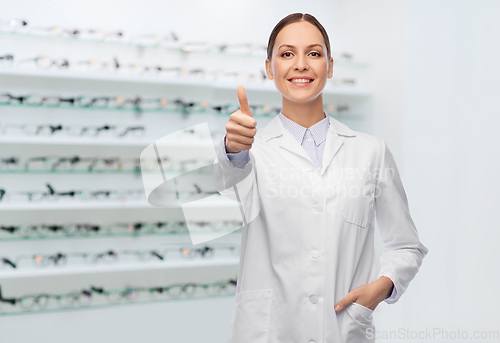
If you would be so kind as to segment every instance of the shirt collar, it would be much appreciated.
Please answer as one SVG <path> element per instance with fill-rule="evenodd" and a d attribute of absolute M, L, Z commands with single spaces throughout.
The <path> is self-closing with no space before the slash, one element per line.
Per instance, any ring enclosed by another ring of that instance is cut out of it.
<path fill-rule="evenodd" d="M 309 129 L 314 140 L 316 145 L 318 146 L 325 141 L 330 123 L 328 115 L 324 112 L 325 118 L 314 124 Z M 307 128 L 300 125 L 285 116 L 280 111 L 279 115 L 284 127 L 288 130 L 301 145 L 306 132 Z"/>

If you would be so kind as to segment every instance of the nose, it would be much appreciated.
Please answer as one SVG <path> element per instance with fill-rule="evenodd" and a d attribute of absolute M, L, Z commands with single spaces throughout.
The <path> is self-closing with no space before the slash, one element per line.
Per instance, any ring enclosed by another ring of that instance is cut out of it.
<path fill-rule="evenodd" d="M 294 67 L 294 70 L 299 71 L 303 71 L 308 70 L 309 67 L 308 67 L 307 63 L 306 58 L 302 56 L 298 56 L 296 60 L 296 63 Z"/>

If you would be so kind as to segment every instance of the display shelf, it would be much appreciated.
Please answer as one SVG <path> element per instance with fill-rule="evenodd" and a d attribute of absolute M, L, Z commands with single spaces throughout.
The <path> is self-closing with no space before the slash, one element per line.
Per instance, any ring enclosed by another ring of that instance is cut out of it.
<path fill-rule="evenodd" d="M 254 54 L 231 52 L 217 50 L 206 48 L 205 49 L 195 48 L 188 43 L 176 46 L 171 46 L 141 42 L 136 42 L 124 39 L 125 40 L 102 40 L 83 38 L 70 37 L 46 34 L 37 34 L 25 32 L 5 31 L 0 31 L 0 34 L 8 36 L 13 36 L 17 38 L 28 38 L 41 39 L 53 41 L 73 42 L 87 44 L 94 44 L 124 47 L 128 47 L 140 49 L 149 49 L 162 50 L 182 53 L 199 54 L 208 54 L 222 56 L 249 57 L 261 58 L 266 59 L 265 53 L 258 53 Z"/>
<path fill-rule="evenodd" d="M 41 210 L 45 211 L 49 210 L 54 211 L 84 209 L 139 209 L 158 208 L 158 207 L 151 205 L 145 200 L 126 201 L 90 202 L 77 201 L 73 202 L 55 201 L 51 202 L 49 201 L 34 203 L 6 203 L 2 204 L 0 200 L 0 212 L 13 211 L 24 211 Z M 201 201 L 197 201 L 196 204 L 184 204 L 183 207 L 208 208 L 227 208 L 238 207 L 239 204 L 223 196 L 213 197 L 205 198 Z M 174 205 L 169 207 L 167 206 L 160 208 L 177 208 L 180 206 Z"/>
<path fill-rule="evenodd" d="M 97 138 L 93 139 L 85 138 L 71 138 L 55 137 L 51 136 L 47 137 L 41 137 L 25 135 L 19 136 L 12 136 L 0 136 L 0 144 L 33 144 L 37 145 L 41 144 L 54 145 L 77 145 L 110 146 L 146 147 L 152 143 L 152 140 L 114 139 L 109 139 Z M 169 142 L 168 147 L 177 148 L 210 149 L 213 147 L 217 147 L 217 144 L 212 141 L 208 141 L 190 140 L 187 139 L 183 140 L 173 141 Z M 223 135 L 219 138 L 222 139 Z"/>
<path fill-rule="evenodd" d="M 123 208 L 118 207 L 112 208 L 99 207 L 95 208 L 85 208 L 77 207 L 70 209 L 65 209 L 55 208 L 38 210 L 34 209 L 18 208 L 17 210 L 1 211 L 1 225 L 7 226 L 49 224 L 92 223 L 106 225 L 118 222 L 124 223 L 147 222 L 186 221 L 184 213 L 181 207 L 172 207 L 168 208 L 149 205 L 141 208 Z M 194 222 L 201 221 L 241 221 L 241 211 L 239 206 L 230 206 L 220 207 L 215 212 L 216 207 L 198 207 L 197 216 L 189 219 Z M 3 233 L 1 237 L 6 237 Z"/>
<path fill-rule="evenodd" d="M 95 305 L 84 306 L 66 307 L 50 309 L 22 310 L 15 312 L 0 312 L 0 317 L 19 315 L 39 314 L 48 313 L 52 313 L 74 311 L 81 311 L 114 307 L 145 304 L 154 303 L 161 303 L 179 301 L 196 301 L 205 299 L 220 298 L 234 298 L 235 294 L 224 294 L 220 295 L 201 296 L 191 297 L 184 297 L 165 299 L 152 299 L 136 301 L 128 301 L 124 300 L 120 302 Z M 3 306 L 6 307 L 10 306 L 7 304 Z"/>
<path fill-rule="evenodd" d="M 75 81 L 82 80 L 86 80 L 100 82 L 114 82 L 150 85 L 162 85 L 174 87 L 196 87 L 211 90 L 235 91 L 238 85 L 244 84 L 246 90 L 252 91 L 271 92 L 277 92 L 273 82 L 269 80 L 257 83 L 243 80 L 231 82 L 227 81 L 207 80 L 205 81 L 197 79 L 157 77 L 121 74 L 89 72 L 88 73 L 56 70 L 38 70 L 11 68 L 0 68 L 0 77 L 16 77 L 33 78 L 49 80 L 59 79 L 60 80 L 71 80 Z M 329 83 L 322 93 L 326 95 L 363 96 L 370 96 L 370 91 L 354 86 L 341 86 L 335 87 Z"/>
<path fill-rule="evenodd" d="M 131 263 L 124 263 L 116 262 L 108 264 L 103 263 L 92 265 L 88 264 L 84 265 L 70 266 L 62 266 L 42 268 L 31 268 L 11 270 L 5 270 L 0 271 L 0 280 L 19 278 L 26 278 L 43 276 L 47 276 L 87 274 L 101 273 L 120 272 L 127 272 L 151 270 L 152 271 L 179 268 L 208 267 L 214 266 L 234 266 L 239 264 L 239 257 L 233 257 L 217 258 L 211 257 L 209 258 L 198 258 L 191 260 L 178 260 L 157 262 Z"/>
<path fill-rule="evenodd" d="M 48 210 L 55 211 L 79 209 L 114 209 L 118 208 L 122 209 L 133 208 L 147 208 L 151 205 L 142 201 L 128 201 L 123 203 L 115 202 L 108 202 L 94 203 L 96 202 L 86 203 L 78 202 L 72 203 L 42 202 L 34 204 L 30 203 L 0 203 L 0 212 L 19 211 L 27 211 L 40 210 L 44 211 Z"/>
<path fill-rule="evenodd" d="M 147 140 L 143 139 L 139 140 L 129 139 L 85 138 L 72 138 L 52 136 L 20 135 L 16 136 L 10 135 L 0 136 L 0 144 L 52 145 L 77 146 L 102 146 L 111 147 L 116 146 L 144 148 L 153 143 L 154 139 Z M 217 150 L 220 141 L 224 136 L 224 134 L 220 134 L 216 136 L 210 141 L 190 140 L 186 139 L 169 142 L 168 147 L 175 148 L 181 148 L 206 149 L 208 154 L 214 148 Z M 352 114 L 334 115 L 329 114 L 331 117 L 340 121 L 361 121 L 365 119 L 365 116 Z M 0 173 L 4 173 L 6 170 L 0 170 Z"/>
<path fill-rule="evenodd" d="M 183 110 L 171 109 L 148 109 L 140 108 L 140 109 L 128 107 L 129 108 L 111 107 L 107 108 L 101 107 L 83 107 L 64 105 L 37 105 L 15 104 L 10 104 L 0 103 L 0 107 L 13 108 L 31 108 L 38 109 L 36 108 L 62 110 L 97 111 L 125 112 L 132 113 L 138 112 L 151 113 L 159 113 L 175 115 L 187 115 L 196 114 L 209 115 L 225 117 L 229 117 L 231 113 L 222 113 L 215 110 L 205 110 L 184 112 Z M 337 119 L 351 119 L 358 120 L 363 118 L 363 115 L 349 114 L 328 114 Z M 278 113 L 268 114 L 263 114 L 253 113 L 252 116 L 256 118 L 266 118 L 271 119 Z M 325 109 L 328 112 L 326 104 Z"/>
<path fill-rule="evenodd" d="M 139 231 L 141 232 L 117 233 L 104 233 L 84 235 L 58 235 L 36 236 L 17 236 L 14 234 L 10 236 L 3 237 L 3 235 L 0 235 L 0 242 L 32 241 L 48 241 L 55 240 L 80 239 L 84 239 L 109 238 L 132 237 L 154 236 L 161 237 L 168 237 L 189 236 L 189 231 L 179 232 L 155 232 Z M 241 234 L 241 227 L 239 229 L 227 232 L 225 235 L 233 235 Z"/>
<path fill-rule="evenodd" d="M 155 173 L 152 171 L 128 170 L 108 170 L 110 171 L 102 170 L 91 171 L 79 170 L 0 170 L 0 174 L 37 174 L 35 175 L 42 174 L 92 174 L 101 175 L 105 174 L 118 175 L 125 174 L 136 175 L 140 175 L 143 173 Z M 191 174 L 212 174 L 209 172 L 203 171 L 179 170 L 166 170 L 165 168 L 164 172 L 176 174 L 188 172 Z"/>
<path fill-rule="evenodd" d="M 163 50 L 181 53 L 196 54 L 206 54 L 222 56 L 246 57 L 266 60 L 267 57 L 265 51 L 254 53 L 248 53 L 225 51 L 210 49 L 204 49 L 190 48 L 189 42 L 179 46 L 166 46 L 158 44 L 152 44 L 129 41 L 98 40 L 50 35 L 39 35 L 31 33 L 10 31 L 0 31 L 0 34 L 8 36 L 13 36 L 21 38 L 29 38 L 42 39 L 54 41 L 61 40 L 59 41 L 74 42 L 88 44 L 93 44 L 128 47 L 139 49 L 152 49 Z M 359 68 L 367 68 L 368 64 L 363 62 L 351 61 L 343 59 L 333 59 L 336 66 Z"/>
<path fill-rule="evenodd" d="M 91 111 L 131 112 L 158 113 L 178 115 L 202 114 L 207 115 L 224 116 L 229 117 L 230 113 L 224 113 L 208 108 L 207 109 L 190 111 L 190 110 L 185 111 L 181 109 L 150 108 L 136 107 L 109 107 L 87 106 L 89 107 L 74 105 L 40 105 L 24 104 L 0 103 L 0 106 L 8 108 L 14 108 L 18 107 L 22 108 L 39 109 L 37 108 L 45 109 L 68 110 Z M 254 117 L 272 117 L 276 114 L 254 114 Z"/>
<path fill-rule="evenodd" d="M 0 103 L 0 106 L 8 108 L 16 108 L 16 107 L 37 109 L 38 108 L 68 110 L 93 111 L 101 111 L 124 112 L 138 112 L 136 111 L 146 112 L 172 114 L 201 114 L 216 115 L 229 116 L 230 113 L 222 113 L 218 111 L 209 109 L 190 111 L 185 111 L 181 109 L 150 108 L 125 106 L 121 107 L 88 106 L 68 105 L 50 105 L 40 104 Z M 269 115 L 259 115 L 262 116 L 271 116 Z"/>

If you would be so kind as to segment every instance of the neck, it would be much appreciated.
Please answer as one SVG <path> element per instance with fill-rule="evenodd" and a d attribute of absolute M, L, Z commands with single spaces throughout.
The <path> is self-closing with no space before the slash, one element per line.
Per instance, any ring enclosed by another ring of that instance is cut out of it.
<path fill-rule="evenodd" d="M 308 128 L 325 118 L 322 95 L 321 93 L 319 96 L 312 100 L 307 102 L 295 102 L 288 99 L 284 97 L 282 99 L 282 112 L 285 116 L 301 126 Z"/>

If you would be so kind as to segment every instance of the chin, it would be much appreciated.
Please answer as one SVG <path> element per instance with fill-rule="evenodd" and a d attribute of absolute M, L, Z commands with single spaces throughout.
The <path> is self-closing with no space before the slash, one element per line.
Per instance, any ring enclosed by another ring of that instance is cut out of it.
<path fill-rule="evenodd" d="M 307 102 L 312 101 L 318 97 L 319 96 L 320 96 L 322 91 L 314 90 L 310 90 L 312 91 L 299 91 L 301 92 L 294 91 L 290 91 L 286 92 L 286 96 L 285 97 L 292 101 L 297 102 Z"/>
<path fill-rule="evenodd" d="M 275 86 L 280 93 L 286 98 L 291 101 L 298 102 L 306 102 L 311 101 L 315 99 L 320 96 L 326 84 L 320 89 L 315 88 L 305 89 L 298 88 L 296 89 L 290 88 L 294 85 L 283 84 L 279 85 L 275 83 Z"/>

